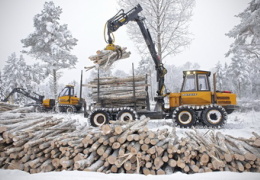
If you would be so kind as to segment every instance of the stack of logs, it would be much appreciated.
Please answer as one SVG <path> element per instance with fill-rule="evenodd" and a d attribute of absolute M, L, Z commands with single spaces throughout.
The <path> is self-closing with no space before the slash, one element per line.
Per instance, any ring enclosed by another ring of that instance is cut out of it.
<path fill-rule="evenodd" d="M 18 106 L 17 105 L 7 104 L 9 103 L 0 102 L 0 113 L 3 112 L 13 110 L 18 108 Z"/>
<path fill-rule="evenodd" d="M 1 168 L 14 169 L 18 169 L 32 173 L 65 170 L 78 170 L 104 172 L 121 173 L 160 174 L 169 174 L 179 171 L 187 173 L 191 173 L 217 171 L 230 171 L 241 172 L 245 171 L 260 172 L 260 137 L 255 132 L 253 137 L 249 139 L 237 138 L 217 132 L 218 133 L 210 132 L 203 134 L 194 129 L 194 131 L 187 131 L 187 136 L 180 138 L 176 135 L 175 127 L 171 132 L 167 129 L 163 129 L 156 131 L 149 130 L 146 125 L 149 120 L 148 117 L 139 121 L 124 123 L 119 121 L 113 124 L 109 124 L 104 125 L 100 128 L 83 127 L 79 128 L 73 120 L 67 121 L 49 116 L 42 116 L 14 114 L 13 116 L 9 115 L 0 115 L 0 136 L 0 162 Z"/>
<path fill-rule="evenodd" d="M 87 86 L 92 88 L 92 92 L 91 97 L 96 103 L 97 101 L 97 107 L 129 107 L 136 106 L 138 110 L 139 109 L 144 109 L 146 106 L 147 91 L 146 90 L 148 86 L 147 81 L 145 76 L 135 76 L 134 78 L 130 76 L 128 77 L 123 78 L 113 77 L 107 77 L 99 78 L 99 82 L 98 83 L 98 79 L 95 79 L 88 84 L 89 85 Z"/>
<path fill-rule="evenodd" d="M 106 69 L 110 68 L 112 64 L 116 61 L 127 58 L 129 57 L 131 53 L 125 50 L 128 48 L 124 47 L 123 47 L 119 49 L 121 50 L 114 51 L 110 50 L 100 50 L 96 51 L 96 55 L 93 55 L 88 58 L 95 64 L 100 66 L 99 67 Z M 90 67 L 86 67 L 84 68 L 88 70 L 93 68 L 96 66 L 92 66 Z"/>

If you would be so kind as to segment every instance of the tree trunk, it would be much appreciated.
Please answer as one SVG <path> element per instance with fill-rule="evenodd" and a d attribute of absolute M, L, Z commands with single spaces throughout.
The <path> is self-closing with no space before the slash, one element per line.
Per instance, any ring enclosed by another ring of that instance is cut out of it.
<path fill-rule="evenodd" d="M 54 99 L 57 99 L 57 70 L 55 69 L 53 69 L 53 89 Z"/>

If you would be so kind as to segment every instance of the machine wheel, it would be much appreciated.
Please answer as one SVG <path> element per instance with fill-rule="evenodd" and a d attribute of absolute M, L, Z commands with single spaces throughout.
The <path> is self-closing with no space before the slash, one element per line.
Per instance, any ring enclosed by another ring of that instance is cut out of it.
<path fill-rule="evenodd" d="M 132 121 L 136 119 L 136 115 L 135 115 L 134 111 L 128 110 L 121 110 L 117 115 L 116 119 L 120 121 Z"/>
<path fill-rule="evenodd" d="M 110 118 L 109 114 L 106 111 L 98 110 L 96 111 L 95 111 L 91 114 L 89 116 L 90 124 L 95 127 L 99 127 L 103 125 L 108 123 L 110 119 Z"/>
<path fill-rule="evenodd" d="M 66 107 L 66 112 L 69 113 L 75 113 L 76 112 L 76 108 L 73 106 L 70 106 Z"/>
<path fill-rule="evenodd" d="M 34 111 L 38 113 L 43 112 L 43 109 L 41 105 L 37 105 L 34 107 Z"/>
<path fill-rule="evenodd" d="M 216 128 L 221 127 L 225 124 L 227 117 L 227 113 L 223 107 L 215 105 L 213 105 L 213 106 L 206 109 L 202 112 L 202 120 L 205 125 L 209 127 L 213 127 Z"/>
<path fill-rule="evenodd" d="M 177 125 L 178 125 L 182 128 L 192 127 L 195 124 L 196 120 L 196 116 L 195 111 L 189 108 L 185 107 L 178 107 L 180 108 L 176 108 L 173 113 L 173 119 Z"/>

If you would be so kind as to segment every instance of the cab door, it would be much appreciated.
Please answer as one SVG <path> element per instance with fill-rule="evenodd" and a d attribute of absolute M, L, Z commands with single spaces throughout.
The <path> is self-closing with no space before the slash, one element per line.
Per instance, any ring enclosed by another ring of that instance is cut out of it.
<path fill-rule="evenodd" d="M 212 100 L 212 94 L 210 90 L 210 87 L 207 74 L 187 74 L 184 80 L 184 81 L 181 92 L 181 104 L 184 105 L 204 105 L 211 104 Z"/>
<path fill-rule="evenodd" d="M 60 92 L 59 97 L 59 103 L 62 104 L 66 104 L 64 105 L 69 104 L 70 104 L 70 96 L 71 98 L 70 93 L 71 95 L 70 89 L 72 88 L 66 87 Z"/>

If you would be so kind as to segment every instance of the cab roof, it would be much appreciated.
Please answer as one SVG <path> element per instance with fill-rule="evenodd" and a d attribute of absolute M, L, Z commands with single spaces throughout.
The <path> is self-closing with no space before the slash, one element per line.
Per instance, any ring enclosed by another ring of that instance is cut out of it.
<path fill-rule="evenodd" d="M 186 76 L 188 74 L 206 74 L 208 76 L 212 75 L 211 74 L 211 72 L 210 71 L 198 70 L 190 70 L 186 71 L 183 71 L 183 75 Z"/>

